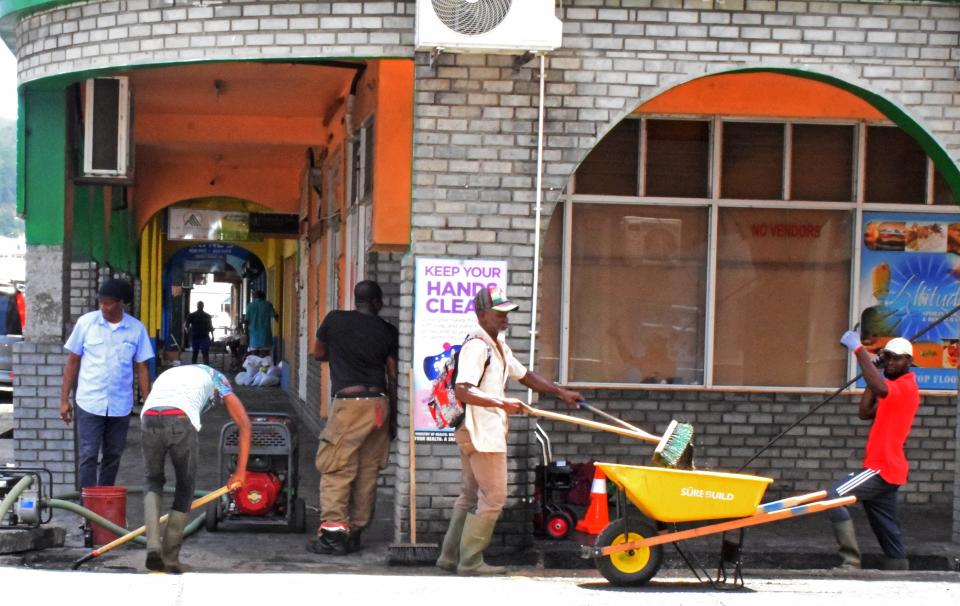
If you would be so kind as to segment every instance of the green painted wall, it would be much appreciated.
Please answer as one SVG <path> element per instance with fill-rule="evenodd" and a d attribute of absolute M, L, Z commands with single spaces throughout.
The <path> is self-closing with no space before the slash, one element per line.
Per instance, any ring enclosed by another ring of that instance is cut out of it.
<path fill-rule="evenodd" d="M 75 188 L 74 199 L 74 218 L 72 236 L 72 249 L 73 259 L 77 261 L 92 261 L 103 262 L 105 258 L 105 242 L 103 236 L 103 217 L 102 188 L 88 185 L 80 185 Z"/>
<path fill-rule="evenodd" d="M 29 245 L 56 245 L 64 243 L 65 158 L 66 148 L 66 90 L 33 90 L 28 87 L 21 97 L 23 104 L 22 154 L 23 162 L 18 165 L 18 184 L 22 185 L 18 192 L 18 207 L 22 212 L 26 221 L 26 240 Z"/>
<path fill-rule="evenodd" d="M 113 269 L 134 274 L 138 271 L 138 243 L 135 230 L 133 213 L 127 208 L 122 208 L 123 188 L 111 187 L 112 195 L 109 231 L 104 229 L 104 187 L 97 185 L 76 185 L 74 193 L 74 221 L 72 227 L 72 259 L 78 261 L 93 261 L 103 264 L 108 264 Z"/>

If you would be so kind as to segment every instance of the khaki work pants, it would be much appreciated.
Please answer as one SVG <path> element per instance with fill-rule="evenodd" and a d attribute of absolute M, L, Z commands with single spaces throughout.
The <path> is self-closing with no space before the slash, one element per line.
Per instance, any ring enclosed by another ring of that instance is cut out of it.
<path fill-rule="evenodd" d="M 462 476 L 461 492 L 455 503 L 455 507 L 470 512 L 476 508 L 475 515 L 488 520 L 497 520 L 505 506 L 507 494 L 507 464 L 505 452 L 480 452 L 476 450 L 471 441 L 469 432 L 462 426 L 455 431 L 455 438 L 461 454 Z"/>
<path fill-rule="evenodd" d="M 387 463 L 389 455 L 389 404 L 385 397 L 373 398 L 338 398 L 333 400 L 333 409 L 321 437 L 315 461 L 316 468 L 320 474 L 320 506 L 322 523 L 345 523 L 354 529 L 362 529 L 370 523 L 375 505 L 378 473 Z"/>

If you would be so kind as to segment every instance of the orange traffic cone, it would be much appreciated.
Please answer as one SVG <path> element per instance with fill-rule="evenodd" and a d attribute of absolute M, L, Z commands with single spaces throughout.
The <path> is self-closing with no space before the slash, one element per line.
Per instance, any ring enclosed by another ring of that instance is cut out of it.
<path fill-rule="evenodd" d="M 608 503 L 606 492 L 606 477 L 600 468 L 596 467 L 590 495 L 590 501 L 585 516 L 576 524 L 576 530 L 582 532 L 593 535 L 599 534 L 609 523 Z"/>

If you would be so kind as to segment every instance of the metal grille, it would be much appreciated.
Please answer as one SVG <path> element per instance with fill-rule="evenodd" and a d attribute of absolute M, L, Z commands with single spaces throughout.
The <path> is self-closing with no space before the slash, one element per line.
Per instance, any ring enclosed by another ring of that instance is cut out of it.
<path fill-rule="evenodd" d="M 255 424 L 252 429 L 251 442 L 251 451 L 258 451 L 264 449 L 280 449 L 285 450 L 290 448 L 289 433 L 284 426 L 273 425 L 269 426 L 257 425 Z M 239 441 L 239 433 L 234 425 L 226 433 L 224 437 L 224 446 L 237 448 Z"/>
<path fill-rule="evenodd" d="M 503 21 L 510 9 L 513 0 L 432 0 L 432 5 L 437 16 L 445 25 L 455 32 L 466 35 L 476 35 L 488 32 L 496 27 Z"/>

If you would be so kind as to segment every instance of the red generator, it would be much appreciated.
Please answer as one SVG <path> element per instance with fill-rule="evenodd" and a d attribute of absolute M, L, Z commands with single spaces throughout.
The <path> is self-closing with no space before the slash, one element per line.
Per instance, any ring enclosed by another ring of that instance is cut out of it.
<path fill-rule="evenodd" d="M 205 526 L 207 530 L 213 532 L 223 523 L 252 524 L 278 527 L 301 534 L 306 528 L 305 501 L 297 495 L 299 478 L 298 461 L 298 437 L 293 419 L 285 413 L 249 413 L 252 430 L 246 478 L 242 487 L 235 492 L 209 504 L 206 510 Z M 220 486 L 224 485 L 235 469 L 239 446 L 239 430 L 231 420 L 223 426 L 220 433 L 218 461 Z"/>

